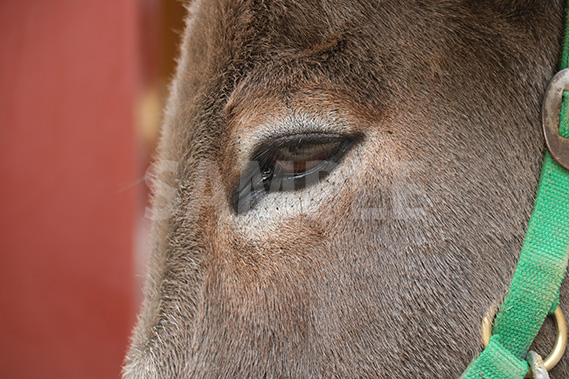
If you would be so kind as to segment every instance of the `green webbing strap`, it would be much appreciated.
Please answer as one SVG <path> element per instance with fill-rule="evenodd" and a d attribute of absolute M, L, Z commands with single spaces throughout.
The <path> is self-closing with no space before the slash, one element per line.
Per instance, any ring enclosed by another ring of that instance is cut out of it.
<path fill-rule="evenodd" d="M 555 162 L 546 151 L 537 192 L 536 199 L 517 267 L 508 292 L 494 322 L 493 333 L 489 344 L 479 356 L 469 366 L 461 378 L 466 379 L 520 379 L 524 377 L 529 368 L 525 358 L 531 344 L 548 314 L 553 313 L 559 301 L 559 290 L 567 268 L 569 252 L 569 172 Z M 569 95 L 565 91 L 560 116 L 559 134 L 569 139 Z M 560 69 L 568 67 L 569 53 L 569 4 L 566 13 L 566 23 Z"/>

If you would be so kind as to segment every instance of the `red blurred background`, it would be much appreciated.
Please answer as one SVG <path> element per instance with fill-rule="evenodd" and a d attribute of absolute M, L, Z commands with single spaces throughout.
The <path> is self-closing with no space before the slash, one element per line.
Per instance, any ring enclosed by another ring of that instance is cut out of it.
<path fill-rule="evenodd" d="M 174 58 L 185 11 L 177 0 L 0 0 L 0 343 L 0 378 L 118 378 L 140 299 L 140 288 L 147 248 L 147 221 L 143 217 L 148 191 L 143 178 L 155 145 L 167 79 L 172 76 Z"/>

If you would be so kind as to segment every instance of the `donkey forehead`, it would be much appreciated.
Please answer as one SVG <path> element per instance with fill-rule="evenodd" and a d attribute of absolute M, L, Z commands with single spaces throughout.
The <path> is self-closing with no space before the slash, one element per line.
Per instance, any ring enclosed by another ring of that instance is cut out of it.
<path fill-rule="evenodd" d="M 461 1 L 430 4 L 407 4 L 403 8 L 395 2 L 319 1 L 296 2 L 265 1 L 252 3 L 244 2 L 225 6 L 224 23 L 216 23 L 211 31 L 227 38 L 212 38 L 206 63 L 225 71 L 226 82 L 219 87 L 227 101 L 224 111 L 229 129 L 238 135 L 258 125 L 267 125 L 287 118 L 294 112 L 317 118 L 325 114 L 327 118 L 345 119 L 348 124 L 355 120 L 380 120 L 388 110 L 401 107 L 411 98 L 428 101 L 426 97 L 446 98 L 457 106 L 465 105 L 464 99 L 476 92 L 503 91 L 495 84 L 516 78 L 523 65 L 537 66 L 544 62 L 532 62 L 533 54 L 529 54 L 525 45 L 532 46 L 531 33 L 521 32 L 530 26 L 519 23 L 511 14 L 487 12 L 480 14 Z M 494 81 L 485 80 L 490 73 Z M 500 99 L 499 92 L 494 97 Z"/>

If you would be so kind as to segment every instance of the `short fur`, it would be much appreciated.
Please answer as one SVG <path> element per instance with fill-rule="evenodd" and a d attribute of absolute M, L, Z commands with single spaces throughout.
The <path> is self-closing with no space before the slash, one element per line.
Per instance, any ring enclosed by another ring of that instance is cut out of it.
<path fill-rule="evenodd" d="M 174 162 L 173 169 L 163 163 L 154 198 L 154 208 L 171 212 L 153 225 L 153 250 L 143 306 L 124 370 L 124 378 L 308 377 L 457 378 L 481 350 L 480 319 L 492 305 L 498 305 L 511 280 L 533 203 L 544 149 L 540 129 L 540 107 L 546 85 L 554 73 L 559 56 L 563 19 L 563 1 L 533 0 L 407 0 L 203 0 L 191 5 L 178 70 L 168 107 L 160 148 L 160 162 Z M 246 215 L 235 215 L 227 199 L 251 150 L 251 135 L 261 139 L 284 128 L 303 128 L 313 120 L 325 127 L 361 132 L 365 137 L 328 180 L 294 194 L 273 194 Z M 552 343 L 552 325 L 549 321 L 535 343 L 535 349 L 546 354 Z M 568 358 L 551 373 L 552 378 L 569 377 Z M 563 287 L 561 303 L 568 310 L 567 286 Z"/>

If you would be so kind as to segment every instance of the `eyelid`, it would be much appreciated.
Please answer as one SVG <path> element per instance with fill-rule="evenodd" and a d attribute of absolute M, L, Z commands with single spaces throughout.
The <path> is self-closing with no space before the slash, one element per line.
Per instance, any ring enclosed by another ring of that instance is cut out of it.
<path fill-rule="evenodd" d="M 334 142 L 320 143 L 316 144 L 312 143 L 304 143 L 297 145 L 278 149 L 275 159 L 278 162 L 291 162 L 316 161 L 323 160 L 330 156 L 332 156 L 337 153 L 339 148 L 346 142 L 338 141 L 332 141 Z"/>
<path fill-rule="evenodd" d="M 311 134 L 289 135 L 278 137 L 274 140 L 270 141 L 266 141 L 259 144 L 253 149 L 254 152 L 251 157 L 250 161 L 258 161 L 262 163 L 266 162 L 266 159 L 271 157 L 272 153 L 276 152 L 280 149 L 287 147 L 297 146 L 303 144 L 324 144 L 336 142 L 350 141 L 355 143 L 362 138 L 361 134 L 345 135 L 331 134 L 309 133 Z"/>

